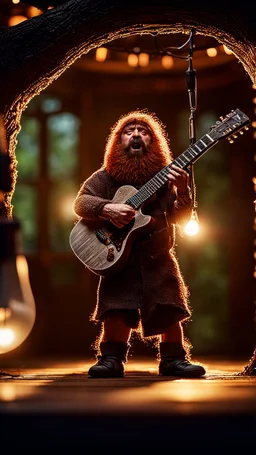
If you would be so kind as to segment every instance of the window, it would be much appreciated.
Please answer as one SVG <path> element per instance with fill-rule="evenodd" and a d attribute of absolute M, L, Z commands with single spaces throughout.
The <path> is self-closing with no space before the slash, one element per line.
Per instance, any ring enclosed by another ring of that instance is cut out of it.
<path fill-rule="evenodd" d="M 73 225 L 75 217 L 72 208 L 72 204 L 78 188 L 77 179 L 77 174 L 79 155 L 79 137 L 80 119 L 75 113 L 66 110 L 64 101 L 46 94 L 34 98 L 21 118 L 21 129 L 18 135 L 18 142 L 16 150 L 18 178 L 12 202 L 14 207 L 13 214 L 20 220 L 22 228 L 22 239 L 24 253 L 33 253 L 42 251 L 55 252 L 61 252 L 70 251 L 69 242 L 69 233 Z"/>

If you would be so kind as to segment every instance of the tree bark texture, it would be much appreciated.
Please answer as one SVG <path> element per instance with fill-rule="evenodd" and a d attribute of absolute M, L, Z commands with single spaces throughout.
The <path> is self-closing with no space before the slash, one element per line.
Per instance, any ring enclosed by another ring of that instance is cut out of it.
<path fill-rule="evenodd" d="M 11 158 L 12 187 L 10 192 L 4 195 L 4 199 L 0 204 L 0 215 L 12 216 L 11 200 L 17 177 L 15 151 L 17 135 L 20 129 L 20 117 L 30 100 L 53 82 L 78 58 L 92 49 L 112 40 L 137 34 L 188 33 L 193 29 L 199 34 L 216 38 L 220 44 L 225 44 L 234 54 L 241 63 L 252 82 L 256 82 L 256 25 L 254 20 L 256 7 L 252 4 L 248 5 L 244 9 L 242 4 L 235 6 L 233 1 L 216 1 L 212 3 L 201 1 L 190 2 L 186 1 L 153 0 L 130 0 L 126 3 L 116 0 L 72 0 L 66 1 L 28 0 L 27 3 L 37 6 L 60 5 L 48 10 L 43 14 L 12 27 L 0 30 L 0 84 L 1 90 L 0 111 L 3 115 L 7 139 L 7 152 Z"/>

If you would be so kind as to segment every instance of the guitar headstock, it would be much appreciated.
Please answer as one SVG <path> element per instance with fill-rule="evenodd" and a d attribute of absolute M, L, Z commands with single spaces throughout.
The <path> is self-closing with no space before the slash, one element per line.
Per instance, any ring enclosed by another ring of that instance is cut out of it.
<path fill-rule="evenodd" d="M 245 132 L 242 130 L 249 130 L 248 124 L 252 123 L 248 116 L 238 109 L 233 110 L 223 118 L 224 117 L 220 117 L 220 120 L 216 122 L 215 126 L 212 126 L 209 132 L 211 137 L 215 140 L 223 139 L 228 137 L 229 143 L 233 143 L 238 136 L 236 133 L 242 134 Z"/>

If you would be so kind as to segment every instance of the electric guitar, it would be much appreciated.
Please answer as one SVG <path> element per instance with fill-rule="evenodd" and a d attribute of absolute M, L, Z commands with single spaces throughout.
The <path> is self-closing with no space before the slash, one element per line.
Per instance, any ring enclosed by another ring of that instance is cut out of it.
<path fill-rule="evenodd" d="M 208 150 L 221 140 L 227 138 L 232 143 L 237 136 L 237 132 L 243 134 L 243 129 L 249 130 L 247 125 L 252 122 L 245 114 L 238 109 L 232 111 L 210 128 L 208 132 L 196 142 L 188 147 L 184 152 L 159 172 L 138 190 L 132 186 L 128 185 L 124 185 L 117 190 L 112 201 L 114 203 L 124 203 L 129 205 L 137 211 L 134 219 L 123 228 L 117 228 L 109 221 L 101 222 L 99 227 L 93 222 L 89 222 L 81 219 L 74 225 L 69 238 L 71 248 L 80 261 L 91 271 L 97 275 L 104 276 L 121 269 L 125 264 L 128 258 L 134 240 L 140 235 L 152 229 L 152 224 L 154 224 L 154 220 L 151 216 L 143 214 L 141 210 L 144 203 L 158 190 L 168 182 L 168 176 L 170 168 L 174 164 L 182 169 L 186 169 L 190 165 L 194 163 Z"/>

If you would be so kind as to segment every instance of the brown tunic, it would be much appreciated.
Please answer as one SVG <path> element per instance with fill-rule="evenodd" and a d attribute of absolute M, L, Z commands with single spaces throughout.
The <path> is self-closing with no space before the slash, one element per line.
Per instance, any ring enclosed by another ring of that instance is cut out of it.
<path fill-rule="evenodd" d="M 166 329 L 176 322 L 190 317 L 190 312 L 188 300 L 188 289 L 184 282 L 175 253 L 175 233 L 176 225 L 182 218 L 190 216 L 192 204 L 191 194 L 182 197 L 178 196 L 174 190 L 169 190 L 166 184 L 143 208 L 143 213 L 153 216 L 156 222 L 152 233 L 144 235 L 134 242 L 128 261 L 122 270 L 107 277 L 100 277 L 97 295 L 97 302 L 93 318 L 96 322 L 104 319 L 104 312 L 111 310 L 132 310 L 130 314 L 140 319 L 143 336 L 147 337 L 164 333 Z M 74 204 L 74 209 L 78 217 L 88 220 L 99 220 L 102 207 L 107 203 L 111 202 L 117 190 L 121 185 L 114 180 L 102 167 L 97 171 L 82 184 Z M 131 321 L 130 327 L 137 326 Z"/>

